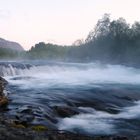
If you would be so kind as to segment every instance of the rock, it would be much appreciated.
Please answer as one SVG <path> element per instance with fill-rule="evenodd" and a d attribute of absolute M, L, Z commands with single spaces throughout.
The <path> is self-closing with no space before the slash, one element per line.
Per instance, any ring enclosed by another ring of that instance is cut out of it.
<path fill-rule="evenodd" d="M 24 109 L 19 113 L 29 114 L 33 114 L 33 110 L 30 108 L 26 108 L 28 109 Z"/>
<path fill-rule="evenodd" d="M 19 125 L 22 125 L 26 127 L 35 119 L 35 117 L 33 113 L 33 110 L 29 108 L 25 109 L 24 109 L 18 112 L 18 114 L 16 114 L 15 119 L 16 119 L 15 123 Z"/>
<path fill-rule="evenodd" d="M 47 131 L 49 129 L 45 126 L 41 125 L 35 125 L 37 126 L 32 126 L 32 130 L 39 131 Z"/>
<path fill-rule="evenodd" d="M 4 85 L 8 83 L 4 78 L 0 77 L 0 83 L 4 84 Z"/>
<path fill-rule="evenodd" d="M 3 92 L 4 88 L 8 82 L 4 79 L 5 78 L 0 77 L 0 96 L 3 96 Z"/>
<path fill-rule="evenodd" d="M 8 105 L 8 98 L 4 96 L 1 96 L 0 99 L 0 107 Z"/>
<path fill-rule="evenodd" d="M 24 125 L 20 124 L 12 124 L 14 125 L 10 125 L 16 128 L 24 128 L 22 129 L 26 128 Z"/>
<path fill-rule="evenodd" d="M 19 114 L 21 115 L 16 115 L 15 117 L 18 121 L 30 123 L 31 122 L 35 119 L 35 116 L 34 115 L 26 114 Z"/>
<path fill-rule="evenodd" d="M 8 104 L 8 99 L 4 94 L 3 92 L 6 85 L 8 83 L 4 78 L 0 77 L 0 107 L 5 106 Z"/>
<path fill-rule="evenodd" d="M 12 122 L 13 126 L 21 126 L 28 127 L 28 125 L 29 125 L 27 121 L 19 121 L 15 120 L 14 122 L 13 120 L 13 124 Z"/>
<path fill-rule="evenodd" d="M 58 130 L 54 129 L 50 129 L 50 127 L 42 125 L 35 125 L 27 127 L 26 127 L 24 123 L 20 123 L 12 120 L 9 120 L 9 118 L 5 118 L 5 116 L 0 116 L 0 140 L 140 140 L 140 138 L 139 134 L 135 136 L 136 135 L 132 136 L 130 135 L 124 136 L 126 135 L 119 136 L 115 135 L 115 134 L 110 136 L 106 135 L 108 136 L 97 135 L 93 136 L 89 136 L 82 134 L 74 133 L 66 131 Z"/>
<path fill-rule="evenodd" d="M 67 117 L 71 117 L 71 116 L 79 114 L 79 112 L 75 109 L 70 107 L 60 106 L 56 106 L 55 105 L 54 110 L 59 117 L 64 117 L 62 118 Z"/>

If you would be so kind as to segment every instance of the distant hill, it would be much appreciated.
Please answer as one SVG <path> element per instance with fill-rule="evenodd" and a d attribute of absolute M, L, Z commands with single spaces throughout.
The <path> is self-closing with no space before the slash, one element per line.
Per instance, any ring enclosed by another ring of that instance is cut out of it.
<path fill-rule="evenodd" d="M 16 42 L 6 40 L 2 38 L 0 38 L 0 48 L 13 49 L 11 50 L 20 51 L 24 51 L 23 47 L 18 43 Z"/>

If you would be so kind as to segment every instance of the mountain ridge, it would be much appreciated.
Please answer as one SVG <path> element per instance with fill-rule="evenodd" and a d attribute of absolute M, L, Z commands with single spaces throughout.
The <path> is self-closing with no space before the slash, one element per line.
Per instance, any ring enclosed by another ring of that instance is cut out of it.
<path fill-rule="evenodd" d="M 24 51 L 23 47 L 18 43 L 16 42 L 7 40 L 0 37 L 0 48 L 13 49 L 11 50 L 20 51 Z"/>

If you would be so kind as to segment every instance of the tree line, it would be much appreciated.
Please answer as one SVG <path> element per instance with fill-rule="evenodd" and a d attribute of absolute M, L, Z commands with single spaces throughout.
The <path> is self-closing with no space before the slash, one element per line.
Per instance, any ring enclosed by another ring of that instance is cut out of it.
<path fill-rule="evenodd" d="M 54 60 L 83 62 L 100 61 L 103 63 L 119 64 L 134 65 L 139 65 L 140 57 L 140 22 L 136 22 L 131 25 L 129 23 L 128 24 L 124 18 L 120 18 L 116 20 L 111 20 L 109 14 L 104 14 L 104 16 L 100 19 L 98 21 L 96 25 L 92 31 L 90 31 L 90 32 L 85 40 L 78 40 L 74 42 L 71 46 L 65 46 L 57 45 L 49 43 L 47 44 L 43 42 L 41 42 L 32 47 L 29 51 L 23 52 L 23 54 L 19 54 L 23 57 L 21 58 L 32 59 L 48 59 Z M 0 53 L 0 58 L 2 54 L 3 55 L 4 54 Z"/>

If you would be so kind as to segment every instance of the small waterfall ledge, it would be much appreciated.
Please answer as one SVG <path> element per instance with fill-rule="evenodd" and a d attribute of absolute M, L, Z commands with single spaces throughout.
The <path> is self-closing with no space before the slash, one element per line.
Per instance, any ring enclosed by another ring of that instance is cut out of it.
<path fill-rule="evenodd" d="M 0 76 L 4 77 L 7 76 L 16 76 L 14 75 L 24 74 L 24 72 L 28 70 L 32 67 L 34 67 L 32 65 L 28 64 L 13 62 L 0 62 Z"/>

